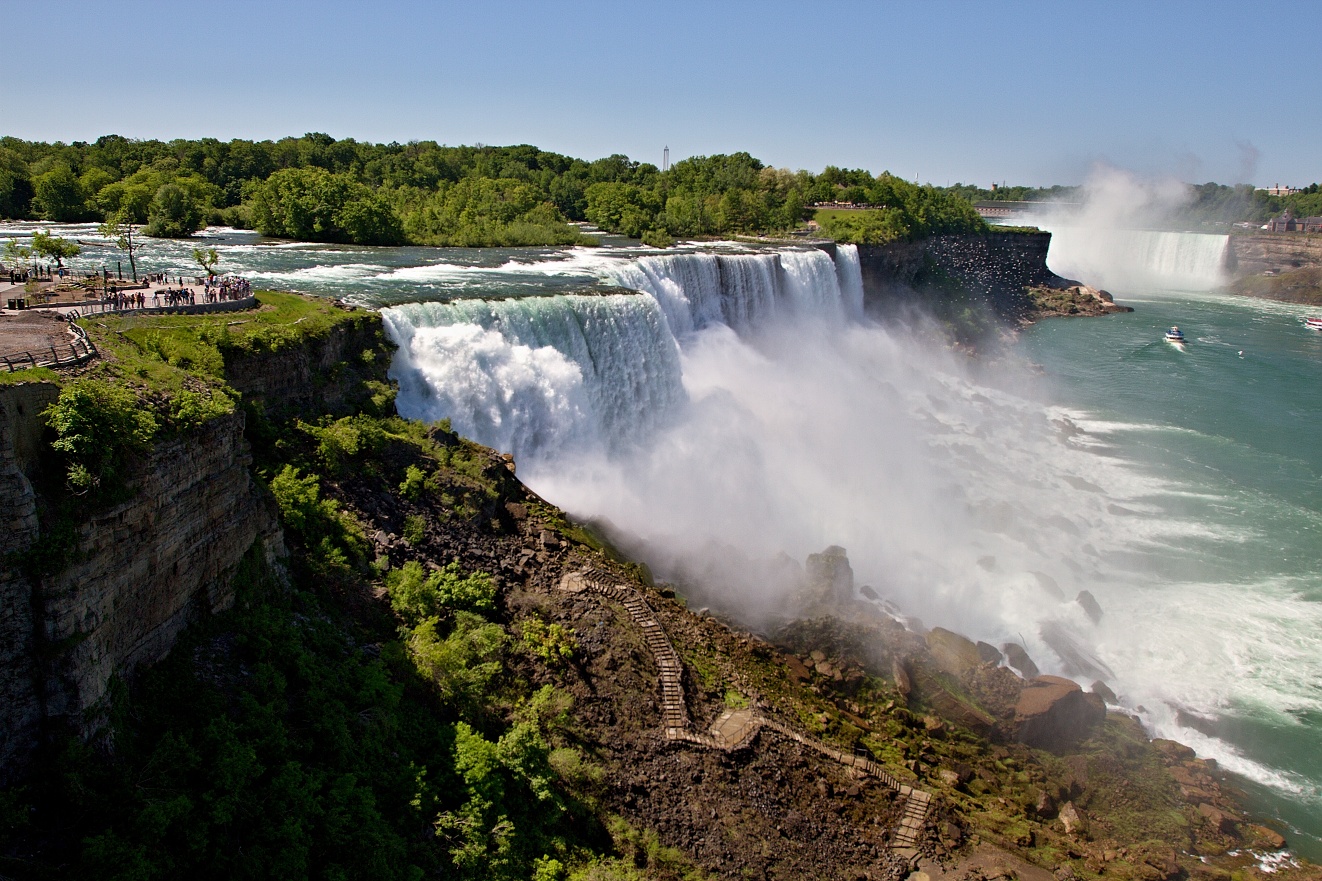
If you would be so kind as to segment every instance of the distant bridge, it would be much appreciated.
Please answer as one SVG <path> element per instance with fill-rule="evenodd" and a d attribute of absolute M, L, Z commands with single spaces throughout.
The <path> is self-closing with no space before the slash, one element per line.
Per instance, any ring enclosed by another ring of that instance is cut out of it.
<path fill-rule="evenodd" d="M 1005 218 L 1031 214 L 1052 213 L 1059 210 L 1063 207 L 1076 207 L 1081 203 L 1053 201 L 981 201 L 974 203 L 975 210 L 985 219 Z"/>

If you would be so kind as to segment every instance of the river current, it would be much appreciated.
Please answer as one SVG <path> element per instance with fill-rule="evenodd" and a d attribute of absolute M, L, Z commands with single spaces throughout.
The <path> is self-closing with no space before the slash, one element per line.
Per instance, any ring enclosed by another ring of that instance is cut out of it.
<path fill-rule="evenodd" d="M 383 311 L 391 337 L 401 346 L 392 369 L 404 415 L 451 420 L 457 430 L 517 455 L 520 475 L 538 492 L 578 515 L 610 522 L 663 577 L 707 583 L 749 621 L 771 623 L 790 609 L 789 583 L 806 556 L 834 543 L 846 547 L 858 580 L 907 615 L 997 644 L 1021 642 L 1044 671 L 1106 682 L 1155 735 L 1179 739 L 1236 773 L 1256 810 L 1275 821 L 1301 854 L 1322 860 L 1322 488 L 1322 334 L 1303 327 L 1304 308 L 1217 294 L 1219 242 L 1167 233 L 1057 234 L 1049 261 L 1058 272 L 1108 287 L 1133 314 L 1036 324 L 995 364 L 973 362 L 936 344 L 920 321 L 907 328 L 879 326 L 861 317 L 861 285 L 855 251 L 698 244 L 665 253 L 610 239 L 599 249 L 356 248 L 264 241 L 252 233 L 211 229 L 188 244 L 148 240 L 139 269 L 187 275 L 192 246 L 217 247 L 221 271 L 247 275 L 255 285 L 338 297 Z M 75 266 L 114 269 L 119 255 L 87 225 L 52 228 L 89 244 Z M 1171 324 L 1182 326 L 1190 342 L 1179 349 L 1161 339 Z M 1103 611 L 1095 621 L 1074 598 L 1086 589 Z M 4 224 L 0 237 L 29 235 L 35 224 Z"/>

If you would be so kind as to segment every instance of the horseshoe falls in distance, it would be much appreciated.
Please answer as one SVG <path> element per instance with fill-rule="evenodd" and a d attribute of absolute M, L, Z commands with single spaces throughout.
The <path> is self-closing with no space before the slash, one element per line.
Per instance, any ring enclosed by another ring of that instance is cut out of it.
<path fill-rule="evenodd" d="M 1047 367 L 1043 378 L 1017 355 L 982 364 L 947 351 L 922 331 L 880 326 L 863 318 L 856 251 L 842 247 L 834 263 L 824 252 L 793 249 L 740 253 L 705 248 L 675 255 L 600 254 L 593 258 L 606 287 L 591 293 L 409 304 L 384 310 L 391 337 L 401 345 L 394 366 L 402 414 L 425 419 L 450 418 L 456 429 L 517 456 L 520 476 L 541 494 L 575 514 L 608 521 L 663 578 L 706 584 L 725 609 L 764 627 L 791 611 L 788 591 L 797 563 L 832 543 L 846 547 L 857 578 L 906 614 L 996 644 L 1021 641 L 1043 670 L 1108 683 L 1155 734 L 1185 741 L 1249 780 L 1263 810 L 1288 820 L 1300 850 L 1317 849 L 1319 716 L 1322 706 L 1322 584 L 1312 569 L 1318 553 L 1318 455 L 1295 456 L 1317 434 L 1317 393 L 1292 382 L 1290 401 L 1276 385 L 1317 365 L 1319 336 L 1308 337 L 1290 308 L 1217 295 L 1116 288 L 1138 312 L 1101 319 L 1043 322 L 1025 333 L 1022 351 Z M 1150 244 L 1149 280 L 1186 260 L 1198 268 L 1189 289 L 1207 288 L 1217 243 L 1169 240 Z M 1160 341 L 1160 330 L 1173 322 L 1194 330 L 1186 354 Z M 1256 433 L 1237 435 L 1230 405 L 1251 407 Z M 1094 623 L 1073 598 L 1085 589 L 1098 598 L 1104 616 Z M 1227 347 L 1246 326 L 1252 342 Z"/>

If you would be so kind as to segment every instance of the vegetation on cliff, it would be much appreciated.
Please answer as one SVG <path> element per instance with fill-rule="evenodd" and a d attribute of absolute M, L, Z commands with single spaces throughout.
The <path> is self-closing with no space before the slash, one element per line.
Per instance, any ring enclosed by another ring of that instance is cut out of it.
<path fill-rule="evenodd" d="M 897 806 L 891 793 L 769 731 L 732 753 L 664 741 L 657 703 L 657 666 L 646 639 L 619 603 L 557 590 L 563 574 L 591 567 L 644 598 L 684 664 L 684 698 L 699 728 L 723 710 L 751 706 L 844 752 L 874 757 L 902 780 L 938 796 L 919 853 L 952 869 L 989 847 L 1027 873 L 1043 866 L 1085 879 L 1248 878 L 1250 849 L 1273 846 L 1272 834 L 1243 822 L 1219 788 L 1217 770 L 1174 745 L 1151 744 L 1132 720 L 1114 714 L 1051 745 L 1019 743 L 1022 680 L 955 636 L 928 643 L 867 603 L 821 608 L 764 640 L 685 606 L 681 598 L 521 486 L 508 459 L 456 436 L 447 425 L 426 426 L 393 415 L 383 338 L 339 364 L 320 394 L 291 403 L 246 393 L 252 370 L 348 324 L 379 332 L 379 317 L 301 298 L 265 294 L 258 313 L 90 320 L 108 362 L 65 385 L 95 398 L 99 382 L 115 389 L 105 400 L 63 402 L 77 416 L 108 406 L 128 448 L 140 441 L 148 413 L 159 431 L 185 390 L 244 410 L 256 471 L 278 507 L 290 553 L 284 570 L 269 568 L 255 548 L 239 569 L 235 607 L 190 629 L 166 660 L 117 689 L 104 738 L 53 737 L 34 777 L 0 794 L 0 875 L 25 878 L 295 878 L 698 879 L 704 877 L 904 877 L 912 864 L 887 846 Z"/>

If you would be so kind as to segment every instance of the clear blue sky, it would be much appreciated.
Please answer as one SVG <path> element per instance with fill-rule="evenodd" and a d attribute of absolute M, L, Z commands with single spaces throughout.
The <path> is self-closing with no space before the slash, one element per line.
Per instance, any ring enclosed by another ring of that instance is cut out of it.
<path fill-rule="evenodd" d="M 275 138 L 315 131 L 362 140 L 532 145 L 590 159 L 617 152 L 659 164 L 666 144 L 672 159 L 744 149 L 771 165 L 818 170 L 830 163 L 934 182 L 1078 183 L 1096 161 L 1192 181 L 1305 184 L 1322 178 L 1321 2 L 1114 2 L 724 2 L 358 2 L 180 2 L 0 0 L 7 63 L 0 77 L 0 134 L 40 140 L 90 140 L 108 132 L 134 137 Z"/>

